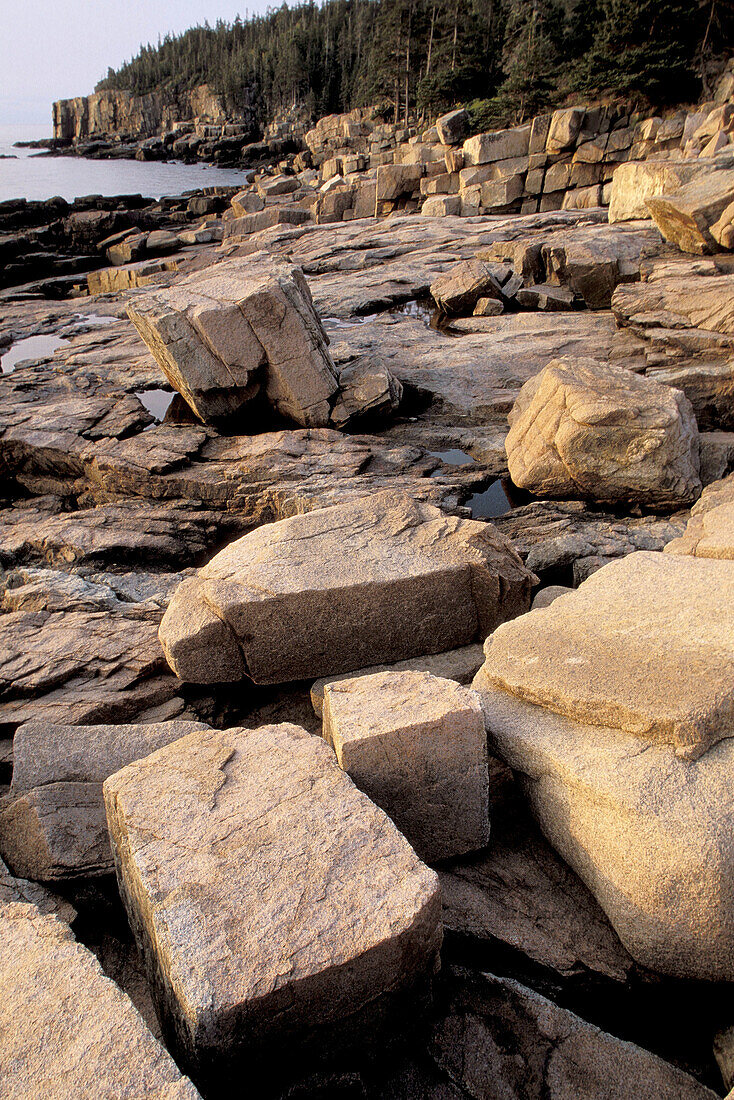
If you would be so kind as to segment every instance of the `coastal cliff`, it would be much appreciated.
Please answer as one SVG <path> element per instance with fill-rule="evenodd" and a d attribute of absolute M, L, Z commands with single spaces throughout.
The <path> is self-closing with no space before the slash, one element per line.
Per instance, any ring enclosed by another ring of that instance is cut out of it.
<path fill-rule="evenodd" d="M 215 124 L 222 124 L 229 120 L 220 99 L 206 83 L 186 91 L 161 88 L 143 95 L 135 95 L 127 91 L 102 90 L 87 96 L 53 102 L 53 137 L 64 142 L 77 141 L 104 134 L 134 134 L 138 139 L 152 137 L 163 129 L 169 129 L 177 122 L 204 116 Z"/>

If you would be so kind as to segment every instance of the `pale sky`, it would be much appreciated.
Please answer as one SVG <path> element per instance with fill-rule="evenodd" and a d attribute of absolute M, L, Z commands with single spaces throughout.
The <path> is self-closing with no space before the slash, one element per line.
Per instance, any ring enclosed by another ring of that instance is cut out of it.
<path fill-rule="evenodd" d="M 136 53 L 141 43 L 155 43 L 168 32 L 179 32 L 207 20 L 213 25 L 219 18 L 231 21 L 235 16 L 265 12 L 269 0 L 85 0 L 0 0 L 0 124 L 48 123 L 50 133 L 51 105 L 54 100 L 89 94 L 110 67 L 116 68 Z"/>

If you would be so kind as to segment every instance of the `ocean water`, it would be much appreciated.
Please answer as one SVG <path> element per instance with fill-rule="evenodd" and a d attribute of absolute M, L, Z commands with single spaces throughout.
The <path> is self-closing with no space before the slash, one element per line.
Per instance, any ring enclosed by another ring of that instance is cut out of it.
<path fill-rule="evenodd" d="M 106 195 L 137 194 L 159 199 L 162 195 L 177 195 L 189 190 L 214 186 L 239 186 L 244 184 L 244 172 L 232 169 L 222 169 L 209 165 L 188 165 L 178 162 L 163 163 L 122 160 L 98 161 L 75 157 L 38 157 L 38 150 L 14 148 L 14 141 L 37 140 L 50 136 L 50 127 L 43 125 L 9 126 L 0 123 L 0 155 L 12 156 L 17 159 L 0 159 L 0 201 L 17 198 L 40 200 L 60 196 L 70 202 L 77 196 L 96 194 Z"/>

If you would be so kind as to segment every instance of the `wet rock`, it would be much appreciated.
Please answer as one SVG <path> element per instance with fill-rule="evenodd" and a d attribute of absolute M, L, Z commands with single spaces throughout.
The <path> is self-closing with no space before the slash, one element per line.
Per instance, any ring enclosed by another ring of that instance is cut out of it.
<path fill-rule="evenodd" d="M 617 367 L 604 366 L 590 359 L 557 359 L 522 387 L 509 418 L 510 428 L 506 443 L 510 474 L 515 484 L 540 496 L 591 499 L 602 503 L 635 502 L 664 509 L 691 502 L 700 494 L 698 432 L 691 406 L 682 393 Z"/>
<path fill-rule="evenodd" d="M 261 368 L 264 368 L 264 388 L 268 399 L 279 413 L 304 425 L 327 425 L 330 413 L 330 401 L 337 392 L 336 374 L 326 347 L 327 343 L 302 273 L 296 268 L 231 260 L 203 273 L 189 276 L 170 289 L 137 301 L 129 307 L 128 313 L 170 381 L 203 421 L 215 421 L 240 411 L 259 389 Z"/>
<path fill-rule="evenodd" d="M 36 721 L 23 725 L 15 732 L 13 778 L 7 802 L 0 810 L 0 852 L 15 874 L 34 881 L 48 882 L 108 874 L 114 870 L 109 843 L 101 783 L 115 771 L 204 726 L 195 722 L 176 721 L 151 724 L 70 726 Z"/>
<path fill-rule="evenodd" d="M 713 1100 L 716 1094 L 688 1075 L 640 1047 L 610 1035 L 530 989 L 510 979 L 456 970 L 452 973 L 456 981 L 443 1014 L 434 1028 L 429 1048 L 435 1061 L 469 1097 L 497 1095 L 512 1100 L 625 1100 L 634 1095 L 662 1100 Z M 485 1090 L 490 1081 L 492 1092 Z"/>
<path fill-rule="evenodd" d="M 246 1067 L 248 1079 L 273 1086 L 280 1073 L 296 1073 L 306 1046 L 322 1055 L 356 1038 L 364 1049 L 382 1020 L 389 1030 L 393 1018 L 431 978 L 441 940 L 439 891 L 436 876 L 422 864 L 386 816 L 355 788 L 324 743 L 295 726 L 285 725 L 194 734 L 117 773 L 105 783 L 105 798 L 122 894 L 154 984 L 170 1042 L 197 1078 L 231 1087 Z M 290 1066 L 278 1069 L 271 1058 L 287 1043 Z"/>
<path fill-rule="evenodd" d="M 27 1100 L 29 1085 L 51 1100 L 87 1093 L 109 1098 L 147 1096 L 168 1100 L 196 1100 L 199 1094 L 188 1079 L 183 1077 L 168 1053 L 154 1038 L 126 995 L 104 975 L 93 955 L 76 942 L 69 929 L 53 917 L 41 914 L 32 904 L 9 903 L 0 905 L 0 971 L 4 988 L 13 992 L 0 1000 L 0 1055 L 4 1066 L 3 1089 L 6 1100 Z"/>
<path fill-rule="evenodd" d="M 734 475 L 708 485 L 692 510 L 691 518 L 682 536 L 670 542 L 665 548 L 668 553 L 676 555 L 689 555 L 700 558 L 734 560 Z"/>
<path fill-rule="evenodd" d="M 310 697 L 315 714 L 321 718 L 323 707 L 324 693 L 326 686 L 347 679 L 371 675 L 381 672 L 399 672 L 410 671 L 427 673 L 465 685 L 470 683 L 483 662 L 483 650 L 481 645 L 476 644 L 441 653 L 424 655 L 389 665 L 374 666 L 360 670 L 318 680 L 311 687 Z"/>
<path fill-rule="evenodd" d="M 728 734 L 733 695 L 728 670 L 734 663 L 734 636 L 730 620 L 732 612 L 726 595 L 734 580 L 727 563 L 639 551 L 609 565 L 589 578 L 578 590 L 543 609 L 497 628 L 485 650 L 487 659 L 479 675 L 482 681 L 574 720 L 617 727 L 647 743 L 672 745 L 681 759 L 696 759 Z"/>
<path fill-rule="evenodd" d="M 489 839 L 488 793 L 489 787 L 485 728 L 481 708 L 475 694 L 452 681 L 423 672 L 382 672 L 326 684 L 324 696 L 324 739 L 333 747 L 339 763 L 360 789 L 386 812 L 423 860 L 432 863 L 484 848 Z"/>
<path fill-rule="evenodd" d="M 528 607 L 532 576 L 523 568 L 509 543 L 496 535 L 491 525 L 451 518 L 398 492 L 388 491 L 350 505 L 319 510 L 259 529 L 230 545 L 176 593 L 161 625 L 160 638 L 169 663 L 182 680 L 199 683 L 228 682 L 248 675 L 257 683 L 275 683 L 342 672 L 469 644 Z M 339 616 L 333 615 L 335 593 L 339 593 Z"/>

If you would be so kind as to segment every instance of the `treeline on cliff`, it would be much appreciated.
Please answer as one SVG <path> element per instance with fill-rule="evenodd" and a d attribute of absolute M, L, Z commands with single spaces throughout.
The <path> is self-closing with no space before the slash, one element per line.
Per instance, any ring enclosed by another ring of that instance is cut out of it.
<path fill-rule="evenodd" d="M 97 89 L 129 90 L 140 95 L 161 88 L 185 89 L 206 82 L 220 95 L 231 112 L 253 107 L 261 123 L 301 106 L 318 116 L 378 102 L 396 121 L 415 111 L 431 116 L 458 103 L 472 103 L 477 124 L 486 125 L 519 120 L 572 94 L 638 96 L 653 104 L 694 99 L 700 94 L 711 62 L 734 40 L 734 0 L 326 0 L 270 10 L 265 15 L 197 27 L 142 48 L 137 56 L 101 81 Z"/>

